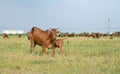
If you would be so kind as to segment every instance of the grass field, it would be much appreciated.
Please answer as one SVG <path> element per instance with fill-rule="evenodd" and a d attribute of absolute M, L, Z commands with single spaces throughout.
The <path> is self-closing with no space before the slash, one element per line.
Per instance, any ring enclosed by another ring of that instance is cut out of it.
<path fill-rule="evenodd" d="M 30 54 L 30 48 L 29 50 L 30 43 L 27 38 L 26 36 L 22 36 L 22 38 L 18 38 L 18 36 L 14 36 L 12 35 L 11 34 L 10 39 L 3 39 L 1 35 L 0 38 L 0 74 L 120 74 L 120 38 L 116 37 L 114 39 L 104 38 L 96 39 L 84 37 L 74 37 L 68 38 L 69 40 L 69 44 L 65 43 L 67 42 L 65 40 L 64 49 L 65 47 L 64 53 L 63 55 L 59 55 L 59 49 L 55 49 L 57 50 L 55 57 L 52 57 L 51 53 L 53 52 L 49 49 L 47 49 L 47 55 L 42 56 L 42 51 L 41 47 L 37 46 L 35 47 L 34 54 Z"/>

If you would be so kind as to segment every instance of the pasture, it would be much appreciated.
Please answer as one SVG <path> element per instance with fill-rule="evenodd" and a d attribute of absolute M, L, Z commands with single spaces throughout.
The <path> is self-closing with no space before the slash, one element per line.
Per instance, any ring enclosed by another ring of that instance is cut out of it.
<path fill-rule="evenodd" d="M 63 55 L 59 55 L 59 49 L 56 49 L 56 54 L 53 58 L 52 55 L 51 56 L 52 52 L 50 49 L 45 50 L 47 51 L 47 55 L 42 55 L 42 51 L 41 47 L 37 46 L 35 47 L 34 54 L 30 54 L 30 43 L 26 36 L 25 35 L 20 38 L 17 36 L 11 35 L 10 34 L 9 39 L 3 39 L 2 35 L 1 37 L 0 35 L 0 74 L 120 74 L 120 38 L 116 37 L 114 39 L 110 39 L 105 37 L 99 38 L 101 39 L 96 39 L 85 37 L 68 37 L 69 43 L 68 45 L 65 39 L 64 50 L 65 48 Z"/>

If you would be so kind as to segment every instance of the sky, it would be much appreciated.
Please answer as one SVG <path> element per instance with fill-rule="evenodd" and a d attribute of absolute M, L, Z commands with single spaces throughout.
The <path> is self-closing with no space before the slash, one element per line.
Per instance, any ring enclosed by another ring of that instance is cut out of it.
<path fill-rule="evenodd" d="M 34 26 L 38 27 L 44 30 L 51 28 L 59 28 L 59 31 L 64 32 L 73 32 L 77 33 L 86 32 L 113 32 L 120 31 L 120 0 L 0 0 L 0 32 L 1 34 L 3 30 L 22 30 L 26 32 L 30 31 L 30 29 Z M 110 19 L 110 24 L 108 24 L 108 19 Z"/>

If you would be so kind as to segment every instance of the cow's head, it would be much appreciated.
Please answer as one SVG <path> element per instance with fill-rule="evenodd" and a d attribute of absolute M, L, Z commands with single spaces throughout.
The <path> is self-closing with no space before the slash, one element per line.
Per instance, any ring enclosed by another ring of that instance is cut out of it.
<path fill-rule="evenodd" d="M 58 28 L 50 28 L 51 36 L 52 40 L 55 40 L 57 36 L 58 30 Z"/>

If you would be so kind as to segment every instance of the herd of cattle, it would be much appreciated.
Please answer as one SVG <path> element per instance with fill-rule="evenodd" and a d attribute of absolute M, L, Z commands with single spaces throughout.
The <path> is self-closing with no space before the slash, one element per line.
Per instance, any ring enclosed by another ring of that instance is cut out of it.
<path fill-rule="evenodd" d="M 89 33 L 83 34 L 73 34 L 75 33 L 69 34 L 64 34 L 59 32 L 57 28 L 52 28 L 48 29 L 45 31 L 37 27 L 32 27 L 32 28 L 27 34 L 28 39 L 30 42 L 30 52 L 33 53 L 34 52 L 34 48 L 37 44 L 38 45 L 42 47 L 42 53 L 45 54 L 46 54 L 46 49 L 49 48 L 47 49 L 52 49 L 53 51 L 53 55 L 55 55 L 55 52 L 57 47 L 60 48 L 60 54 L 62 54 L 64 49 L 63 44 L 64 46 L 64 39 L 66 38 L 56 38 L 59 37 L 73 37 L 77 36 L 82 37 L 80 36 L 89 37 L 97 38 L 97 39 L 101 37 L 101 36 L 106 37 L 110 36 L 108 37 L 111 39 L 113 39 L 114 36 L 116 36 L 120 37 L 120 32 L 118 32 L 115 34 L 107 34 L 97 33 L 87 34 Z M 8 34 L 4 33 L 3 32 L 3 36 L 4 40 L 6 38 L 10 39 L 9 38 Z M 21 34 L 19 34 L 18 37 L 21 37 Z"/>
<path fill-rule="evenodd" d="M 110 37 L 108 38 L 113 39 L 113 37 L 120 37 L 120 32 L 112 33 L 114 34 L 104 33 L 105 34 L 101 33 L 97 32 L 97 33 L 94 32 L 90 34 L 89 33 L 77 34 L 73 33 L 69 34 L 61 34 L 63 33 L 59 34 L 59 37 L 91 37 L 99 39 L 101 37 Z"/>

